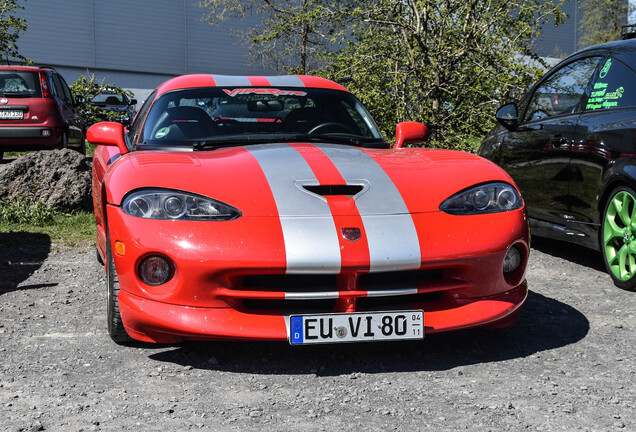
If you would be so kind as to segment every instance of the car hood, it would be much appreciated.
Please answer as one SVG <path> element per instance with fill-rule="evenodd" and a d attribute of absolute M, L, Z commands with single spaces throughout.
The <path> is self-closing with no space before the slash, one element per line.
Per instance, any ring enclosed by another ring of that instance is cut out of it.
<path fill-rule="evenodd" d="M 108 171 L 106 181 L 107 201 L 119 206 L 127 193 L 138 188 L 158 187 L 187 191 L 207 196 L 234 206 L 242 212 L 244 217 L 255 216 L 306 217 L 332 213 L 347 214 L 384 215 L 431 212 L 436 212 L 443 201 L 454 194 L 473 185 L 490 181 L 513 182 L 502 169 L 481 157 L 458 151 L 426 149 L 367 149 L 342 145 L 297 143 L 293 144 L 269 144 L 227 148 L 197 152 L 151 151 L 147 150 L 131 152 L 119 158 Z"/>

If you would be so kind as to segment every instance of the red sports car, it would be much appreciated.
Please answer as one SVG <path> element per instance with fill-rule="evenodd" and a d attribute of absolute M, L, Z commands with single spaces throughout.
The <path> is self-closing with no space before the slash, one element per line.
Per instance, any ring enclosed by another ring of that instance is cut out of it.
<path fill-rule="evenodd" d="M 97 230 L 97 246 L 107 274 L 109 334 L 117 344 L 133 340 L 167 343 L 185 340 L 241 339 L 246 340 L 287 340 L 292 344 L 369 341 L 423 338 L 425 334 L 482 326 L 511 325 L 528 293 L 524 275 L 529 251 L 526 213 L 523 201 L 512 180 L 501 168 L 476 155 L 453 151 L 404 147 L 426 141 L 427 127 L 414 121 L 397 124 L 395 145 L 389 146 L 361 103 L 346 89 L 326 79 L 307 76 L 244 76 L 188 75 L 165 81 L 146 101 L 128 131 L 119 123 L 101 122 L 88 129 L 88 140 L 97 145 L 93 165 L 93 192 Z"/>

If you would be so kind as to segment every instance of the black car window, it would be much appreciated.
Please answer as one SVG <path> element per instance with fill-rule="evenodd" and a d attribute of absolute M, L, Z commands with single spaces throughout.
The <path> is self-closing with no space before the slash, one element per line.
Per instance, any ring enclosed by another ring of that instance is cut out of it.
<path fill-rule="evenodd" d="M 582 58 L 566 65 L 554 73 L 535 90 L 526 110 L 525 121 L 536 121 L 544 118 L 572 113 L 581 110 L 580 103 L 586 89 L 599 62 L 599 57 Z"/>
<path fill-rule="evenodd" d="M 58 78 L 60 82 L 64 96 L 65 101 L 70 104 L 73 104 L 73 99 L 69 88 L 68 85 L 62 76 L 58 75 Z"/>
<path fill-rule="evenodd" d="M 636 74 L 629 67 L 617 60 L 612 58 L 608 58 L 595 76 L 595 80 L 588 100 L 585 109 L 588 110 L 601 110 L 613 108 L 619 108 L 631 106 L 636 106 Z"/>
<path fill-rule="evenodd" d="M 70 102 L 67 97 L 64 90 L 64 86 L 61 81 L 58 75 L 54 74 L 53 73 L 52 78 L 55 89 L 55 93 L 59 98 L 65 102 L 69 103 Z"/>

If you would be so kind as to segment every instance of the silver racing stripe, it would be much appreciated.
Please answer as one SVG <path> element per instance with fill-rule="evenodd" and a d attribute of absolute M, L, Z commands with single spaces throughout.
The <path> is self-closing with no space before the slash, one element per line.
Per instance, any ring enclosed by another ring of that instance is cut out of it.
<path fill-rule="evenodd" d="M 277 87 L 306 87 L 302 80 L 298 76 L 294 75 L 288 75 L 286 76 L 267 76 L 270 86 Z"/>
<path fill-rule="evenodd" d="M 245 147 L 257 160 L 266 177 L 274 197 L 282 226 L 287 262 L 287 273 L 339 273 L 341 266 L 341 257 L 338 237 L 332 214 L 326 201 L 300 190 L 296 185 L 296 181 L 319 183 L 310 167 L 303 157 L 293 148 L 284 144 L 279 145 L 257 145 Z"/>
<path fill-rule="evenodd" d="M 251 82 L 247 76 L 238 76 L 216 75 L 211 75 L 215 82 L 215 86 L 220 87 L 226 87 L 230 86 L 235 87 L 251 87 Z"/>
<path fill-rule="evenodd" d="M 421 263 L 421 252 L 417 233 L 413 220 L 399 191 L 390 178 L 378 163 L 361 150 L 356 148 L 332 145 L 320 145 L 318 146 L 334 164 L 347 183 L 355 183 L 366 179 L 370 188 L 356 199 L 356 204 L 363 222 L 369 247 L 370 261 L 370 272 L 420 268 Z"/>

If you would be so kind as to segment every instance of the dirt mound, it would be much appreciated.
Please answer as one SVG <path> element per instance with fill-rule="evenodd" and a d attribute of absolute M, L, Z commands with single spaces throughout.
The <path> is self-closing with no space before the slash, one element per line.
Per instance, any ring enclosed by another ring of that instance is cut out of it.
<path fill-rule="evenodd" d="M 21 199 L 30 199 L 44 203 L 47 207 L 66 212 L 83 209 L 92 210 L 91 183 L 91 159 L 86 157 L 75 151 L 67 149 L 58 150 L 33 152 L 17 159 L 0 172 L 0 198 Z"/>

